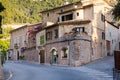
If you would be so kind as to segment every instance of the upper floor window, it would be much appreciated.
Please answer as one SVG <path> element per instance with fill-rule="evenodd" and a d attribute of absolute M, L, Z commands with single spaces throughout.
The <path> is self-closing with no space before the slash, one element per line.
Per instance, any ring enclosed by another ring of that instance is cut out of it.
<path fill-rule="evenodd" d="M 104 23 L 105 19 L 105 17 L 102 13 L 101 15 L 101 19 Z"/>
<path fill-rule="evenodd" d="M 55 38 L 58 38 L 58 29 L 55 29 Z"/>
<path fill-rule="evenodd" d="M 111 31 L 110 33 L 110 38 L 111 36 Z"/>
<path fill-rule="evenodd" d="M 59 16 L 57 21 L 60 22 Z"/>
<path fill-rule="evenodd" d="M 52 40 L 52 31 L 48 32 L 46 34 L 46 40 Z"/>
<path fill-rule="evenodd" d="M 119 51 L 120 49 L 120 41 L 119 43 Z"/>
<path fill-rule="evenodd" d="M 79 16 L 79 12 L 77 12 L 77 16 Z"/>
<path fill-rule="evenodd" d="M 105 40 L 105 34 L 106 33 L 102 32 L 102 39 Z"/>
<path fill-rule="evenodd" d="M 47 17 L 49 17 L 49 13 L 47 13 Z"/>
<path fill-rule="evenodd" d="M 63 9 L 61 9 L 61 12 L 63 12 Z"/>
<path fill-rule="evenodd" d="M 77 32 L 85 32 L 85 28 L 83 27 L 76 27 L 72 29 L 72 31 Z"/>
<path fill-rule="evenodd" d="M 73 20 L 73 14 L 70 14 L 62 16 L 62 21 Z"/>

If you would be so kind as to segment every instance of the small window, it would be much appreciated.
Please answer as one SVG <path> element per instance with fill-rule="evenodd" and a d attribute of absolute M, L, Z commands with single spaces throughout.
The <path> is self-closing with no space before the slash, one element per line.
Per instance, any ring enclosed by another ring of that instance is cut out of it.
<path fill-rule="evenodd" d="M 62 16 L 62 21 L 65 21 L 65 16 Z"/>
<path fill-rule="evenodd" d="M 47 13 L 47 17 L 49 17 L 49 13 Z"/>
<path fill-rule="evenodd" d="M 77 16 L 79 16 L 79 12 L 77 12 Z"/>
<path fill-rule="evenodd" d="M 52 32 L 47 32 L 46 35 L 46 40 L 52 40 Z"/>
<path fill-rule="evenodd" d="M 71 30 L 74 32 L 85 32 L 85 27 L 76 27 Z"/>
<path fill-rule="evenodd" d="M 61 12 L 63 12 L 63 9 L 61 9 Z"/>
<path fill-rule="evenodd" d="M 57 21 L 60 22 L 59 16 Z"/>
<path fill-rule="evenodd" d="M 55 29 L 55 38 L 58 38 L 58 29 Z"/>
<path fill-rule="evenodd" d="M 119 43 L 119 51 L 120 49 L 120 41 Z"/>
<path fill-rule="evenodd" d="M 69 15 L 65 15 L 60 18 L 62 18 L 62 22 L 63 21 L 73 20 L 73 14 L 67 14 Z"/>
<path fill-rule="evenodd" d="M 106 33 L 102 32 L 102 39 L 105 40 L 105 34 Z"/>
<path fill-rule="evenodd" d="M 62 58 L 68 58 L 68 48 L 64 47 L 62 50 Z"/>
<path fill-rule="evenodd" d="M 110 33 L 110 38 L 111 36 L 111 31 Z"/>
<path fill-rule="evenodd" d="M 105 19 L 105 17 L 102 13 L 101 15 L 101 19 L 104 23 Z"/>

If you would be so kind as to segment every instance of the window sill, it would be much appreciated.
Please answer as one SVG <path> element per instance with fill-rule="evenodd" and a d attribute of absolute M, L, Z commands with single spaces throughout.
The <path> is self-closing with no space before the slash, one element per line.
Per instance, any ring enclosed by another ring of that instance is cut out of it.
<path fill-rule="evenodd" d="M 63 58 L 62 56 L 62 60 L 67 60 L 69 58 Z"/>

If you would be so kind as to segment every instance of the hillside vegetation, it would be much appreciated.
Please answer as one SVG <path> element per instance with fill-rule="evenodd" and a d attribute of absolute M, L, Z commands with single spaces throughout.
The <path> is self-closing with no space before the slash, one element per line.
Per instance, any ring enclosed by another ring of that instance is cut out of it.
<path fill-rule="evenodd" d="M 3 24 L 7 24 L 22 23 L 36 23 L 41 21 L 41 14 L 38 12 L 45 10 L 60 6 L 61 5 L 64 3 L 64 0 L 1 0 L 3 5 L 5 8 L 5 10 L 4 11 L 0 13 L 3 17 L 2 25 Z M 79 0 L 68 0 L 70 3 L 78 1 L 81 1 Z"/>

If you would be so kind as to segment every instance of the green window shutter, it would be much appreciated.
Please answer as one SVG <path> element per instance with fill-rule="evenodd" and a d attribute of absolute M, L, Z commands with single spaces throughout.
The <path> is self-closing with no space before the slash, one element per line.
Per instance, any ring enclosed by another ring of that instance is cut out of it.
<path fill-rule="evenodd" d="M 40 38 L 40 45 L 44 45 L 44 35 L 41 35 Z"/>

